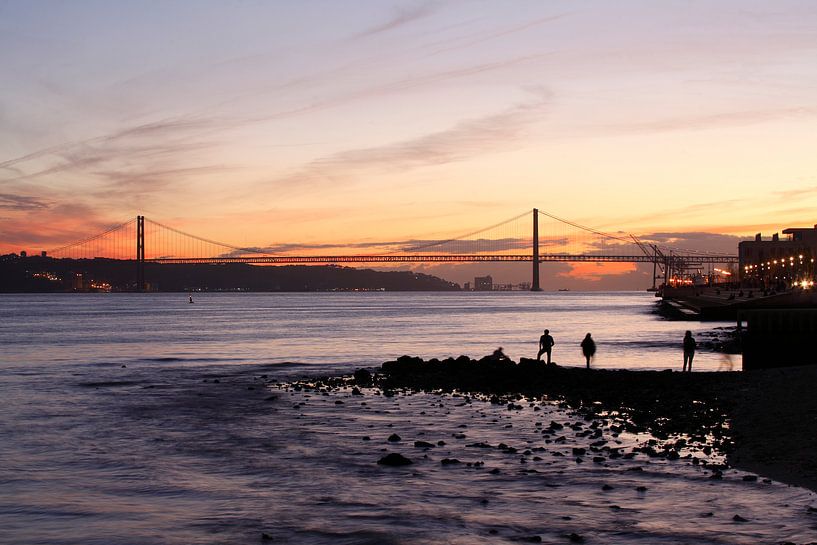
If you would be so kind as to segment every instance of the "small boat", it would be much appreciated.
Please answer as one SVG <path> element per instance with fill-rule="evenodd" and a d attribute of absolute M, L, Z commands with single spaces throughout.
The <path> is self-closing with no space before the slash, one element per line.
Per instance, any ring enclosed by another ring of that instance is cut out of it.
<path fill-rule="evenodd" d="M 571 290 L 568 288 L 559 288 L 558 291 L 562 292 L 566 292 Z"/>

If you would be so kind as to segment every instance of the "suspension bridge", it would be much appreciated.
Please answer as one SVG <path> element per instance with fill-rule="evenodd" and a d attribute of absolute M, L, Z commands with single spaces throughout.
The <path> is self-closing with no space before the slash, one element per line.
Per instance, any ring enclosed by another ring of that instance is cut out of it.
<path fill-rule="evenodd" d="M 678 248 L 643 240 L 632 234 L 608 233 L 567 220 L 536 208 L 491 226 L 448 239 L 374 243 L 365 245 L 375 250 L 370 253 L 358 253 L 361 244 L 321 244 L 320 249 L 333 248 L 333 253 L 312 253 L 304 251 L 309 245 L 288 244 L 275 247 L 240 247 L 194 235 L 146 218 L 141 215 L 96 234 L 46 252 L 52 258 L 131 260 L 135 262 L 136 288 L 141 291 L 145 288 L 145 263 L 174 264 L 223 264 L 236 263 L 266 265 L 374 263 L 510 262 L 530 262 L 532 266 L 531 290 L 540 290 L 539 265 L 548 262 L 652 263 L 654 280 L 663 276 L 665 283 L 675 275 L 707 266 L 738 264 L 737 255 L 710 253 L 688 248 Z"/>

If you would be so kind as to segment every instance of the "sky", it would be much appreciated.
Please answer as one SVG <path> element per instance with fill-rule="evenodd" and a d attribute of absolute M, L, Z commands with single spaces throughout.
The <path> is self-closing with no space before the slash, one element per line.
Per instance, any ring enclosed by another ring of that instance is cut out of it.
<path fill-rule="evenodd" d="M 197 235 L 242 246 L 353 244 L 452 238 L 537 208 L 596 229 L 637 234 L 651 240 L 669 238 L 732 253 L 740 238 L 817 222 L 817 3 L 810 1 L 459 1 L 264 1 L 66 2 L 0 1 L 0 253 L 49 250 L 140 214 Z M 550 265 L 542 273 L 558 282 L 614 287 L 643 282 L 644 270 L 631 266 Z M 493 270 L 505 281 L 527 280 L 527 269 L 469 265 L 412 267 L 458 281 Z"/>

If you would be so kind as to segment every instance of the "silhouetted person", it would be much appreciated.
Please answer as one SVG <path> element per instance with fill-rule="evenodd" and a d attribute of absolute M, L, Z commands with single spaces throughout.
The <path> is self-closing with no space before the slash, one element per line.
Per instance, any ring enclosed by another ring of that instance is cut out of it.
<path fill-rule="evenodd" d="M 692 364 L 696 347 L 696 341 L 692 336 L 691 331 L 687 330 L 683 340 L 683 352 L 684 356 L 683 371 L 692 371 Z"/>
<path fill-rule="evenodd" d="M 586 359 L 586 365 L 588 370 L 590 367 L 590 363 L 591 359 L 595 354 L 596 350 L 596 346 L 594 341 L 592 338 L 590 333 L 587 333 L 585 337 L 581 343 L 582 352 Z"/>
<path fill-rule="evenodd" d="M 192 295 L 193 294 L 189 295 L 189 302 L 190 304 L 194 303 L 192 296 Z"/>
<path fill-rule="evenodd" d="M 552 348 L 555 344 L 553 337 L 549 335 L 549 330 L 545 329 L 543 334 L 540 338 L 539 345 L 539 351 L 537 355 L 537 361 L 541 360 L 541 356 L 545 353 L 547 354 L 547 364 L 551 364 L 551 356 Z"/>
<path fill-rule="evenodd" d="M 502 347 L 499 347 L 492 353 L 491 358 L 495 360 L 500 361 L 508 360 L 508 357 L 504 354 L 503 349 Z"/>

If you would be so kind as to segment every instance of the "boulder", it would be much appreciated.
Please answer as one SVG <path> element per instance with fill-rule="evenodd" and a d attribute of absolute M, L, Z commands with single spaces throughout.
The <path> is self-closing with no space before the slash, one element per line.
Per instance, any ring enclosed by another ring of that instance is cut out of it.
<path fill-rule="evenodd" d="M 398 453 L 390 453 L 378 460 L 377 464 L 381 465 L 390 466 L 403 466 L 412 464 L 413 462 L 409 459 L 405 457 Z"/>

